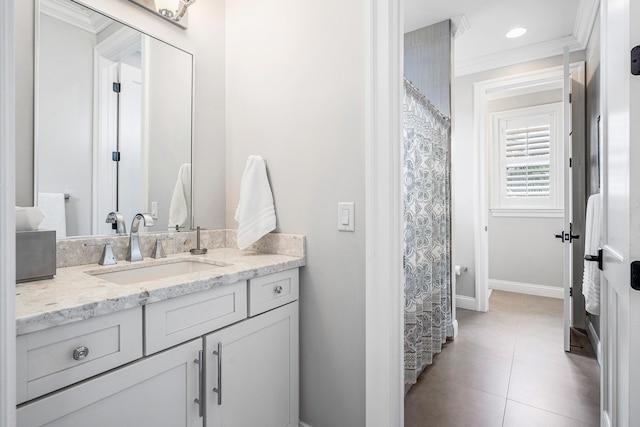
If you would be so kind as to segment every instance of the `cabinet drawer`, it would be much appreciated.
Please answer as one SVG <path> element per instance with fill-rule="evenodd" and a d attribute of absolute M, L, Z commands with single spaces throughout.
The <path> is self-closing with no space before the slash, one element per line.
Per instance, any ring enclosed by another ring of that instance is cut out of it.
<path fill-rule="evenodd" d="M 245 280 L 231 285 L 225 285 L 209 290 L 150 304 L 145 307 L 145 354 L 148 355 L 181 343 L 236 322 L 247 317 L 247 285 Z"/>
<path fill-rule="evenodd" d="M 21 403 L 98 374 L 142 357 L 142 308 L 135 308 L 35 332 L 17 337 L 17 401 Z"/>
<path fill-rule="evenodd" d="M 196 402 L 199 396 L 200 373 L 198 364 L 194 362 L 202 348 L 202 340 L 195 340 L 188 343 L 117 369 L 18 407 L 16 416 L 18 427 L 34 427 L 38 426 L 57 427 L 202 427 L 202 419 L 199 415 L 199 406 Z"/>
<path fill-rule="evenodd" d="M 289 270 L 249 280 L 249 316 L 254 316 L 298 299 L 299 283 L 298 268 Z"/>

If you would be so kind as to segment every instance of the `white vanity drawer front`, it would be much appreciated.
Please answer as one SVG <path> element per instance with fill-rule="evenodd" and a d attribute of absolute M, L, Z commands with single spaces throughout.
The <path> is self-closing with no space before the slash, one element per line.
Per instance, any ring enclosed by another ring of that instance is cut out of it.
<path fill-rule="evenodd" d="M 23 335 L 17 337 L 17 401 L 21 403 L 85 379 L 142 357 L 142 308 L 136 308 L 100 316 Z"/>
<path fill-rule="evenodd" d="M 145 307 L 145 354 L 148 355 L 173 346 L 239 321 L 247 317 L 247 285 L 245 280 L 231 285 L 223 285 L 210 290 L 195 293 L 150 304 Z"/>
<path fill-rule="evenodd" d="M 298 299 L 299 289 L 299 271 L 297 268 L 290 270 L 284 271 L 256 278 L 249 281 L 249 316 L 255 316 Z"/>

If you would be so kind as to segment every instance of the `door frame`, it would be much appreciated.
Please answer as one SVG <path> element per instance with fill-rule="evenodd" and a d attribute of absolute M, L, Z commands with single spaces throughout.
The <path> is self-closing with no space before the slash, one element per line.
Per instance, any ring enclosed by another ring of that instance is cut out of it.
<path fill-rule="evenodd" d="M 404 370 L 403 357 L 404 353 L 402 275 L 402 168 L 401 164 L 403 30 L 403 0 L 368 0 L 365 7 L 367 15 L 365 97 L 365 123 L 366 127 L 365 148 L 365 242 L 365 418 L 367 427 L 404 426 Z"/>
<path fill-rule="evenodd" d="M 473 122 L 474 148 L 476 187 L 474 199 L 475 255 L 475 311 L 487 312 L 489 308 L 488 233 L 486 228 L 488 224 L 489 196 L 489 180 L 487 140 L 488 136 L 488 101 L 547 90 L 562 88 L 563 80 L 563 65 L 557 66 L 509 76 L 476 82 L 474 86 L 474 107 Z M 584 73 L 584 61 L 570 63 L 570 73 L 579 72 Z"/>
<path fill-rule="evenodd" d="M 15 100 L 14 15 L 14 0 L 0 1 L 0 233 L 3 237 L 0 241 L 0 259 L 2 263 L 0 272 L 0 426 L 13 426 L 16 422 L 16 385 L 15 366 L 16 362 L 15 307 L 15 141 Z"/>

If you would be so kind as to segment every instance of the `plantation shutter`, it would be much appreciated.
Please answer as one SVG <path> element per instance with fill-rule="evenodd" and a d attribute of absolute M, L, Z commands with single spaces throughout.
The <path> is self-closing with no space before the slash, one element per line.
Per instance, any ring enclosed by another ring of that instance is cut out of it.
<path fill-rule="evenodd" d="M 507 197 L 550 197 L 550 154 L 551 146 L 550 125 L 542 125 L 541 126 L 513 129 L 506 129 L 504 133 L 504 157 L 506 169 L 505 190 Z"/>

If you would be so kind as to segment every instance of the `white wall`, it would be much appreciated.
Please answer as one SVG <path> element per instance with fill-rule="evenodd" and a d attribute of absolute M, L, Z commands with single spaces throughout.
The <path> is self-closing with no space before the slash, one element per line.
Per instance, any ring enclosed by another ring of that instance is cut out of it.
<path fill-rule="evenodd" d="M 91 211 L 92 181 L 85 178 L 91 176 L 93 156 L 91 147 L 93 97 L 85 95 L 93 93 L 93 48 L 97 42 L 95 35 L 42 14 L 40 18 L 41 43 L 39 68 L 47 72 L 40 72 L 40 85 L 38 113 L 40 118 L 39 129 L 39 168 L 38 184 L 39 192 L 66 193 L 70 194 L 70 199 L 66 203 L 67 235 L 86 235 L 91 233 L 92 217 L 86 213 Z"/>
<path fill-rule="evenodd" d="M 83 0 L 84 3 L 140 30 L 190 52 L 195 56 L 195 84 L 197 88 L 194 99 L 194 212 L 196 224 L 208 228 L 223 228 L 225 224 L 225 139 L 225 118 L 224 97 L 225 80 L 224 57 L 224 0 L 202 1 L 193 6 L 189 18 L 189 28 L 185 30 L 171 24 L 130 2 L 122 0 L 118 1 Z M 34 0 L 16 1 L 16 60 L 17 64 L 16 91 L 21 95 L 16 98 L 16 185 L 17 203 L 21 205 L 33 204 L 33 64 Z"/>
<path fill-rule="evenodd" d="M 563 244 L 553 236 L 562 230 L 563 224 L 563 218 L 528 218 L 494 217 L 489 213 L 489 280 L 496 280 L 521 283 L 557 287 L 563 288 Z"/>
<path fill-rule="evenodd" d="M 227 128 L 227 227 L 238 227 L 233 217 L 239 197 L 239 186 L 247 155 L 261 154 L 266 160 L 275 200 L 278 232 L 306 234 L 307 238 L 307 266 L 301 270 L 300 311 L 301 372 L 300 415 L 302 421 L 314 427 L 361 427 L 365 425 L 364 277 L 365 271 L 364 208 L 365 74 L 365 2 L 347 2 L 336 0 L 317 2 L 302 2 L 295 0 L 231 0 L 226 4 Z M 355 233 L 337 232 L 337 205 L 339 201 L 355 201 Z"/>
<path fill-rule="evenodd" d="M 489 280 L 496 280 L 537 285 L 563 287 L 563 244 L 553 237 L 563 229 L 563 218 L 524 217 L 520 218 L 493 216 L 489 211 L 488 220 Z M 498 99 L 489 102 L 487 108 L 488 114 L 515 109 L 553 103 L 562 102 L 563 94 L 562 89 L 555 89 L 525 95 Z"/>
<path fill-rule="evenodd" d="M 472 155 L 474 139 L 473 126 L 473 92 L 475 83 L 483 81 L 562 65 L 562 56 L 544 59 L 455 78 L 454 83 L 453 150 L 452 156 L 453 170 L 452 176 L 454 213 L 453 226 L 455 230 L 454 237 L 455 264 L 465 266 L 469 269 L 458 277 L 456 283 L 458 295 L 475 297 L 475 234 L 474 217 L 475 213 L 474 198 L 474 185 L 470 185 L 476 181 L 475 160 Z M 571 62 L 584 60 L 584 52 L 578 52 L 571 55 Z"/>

